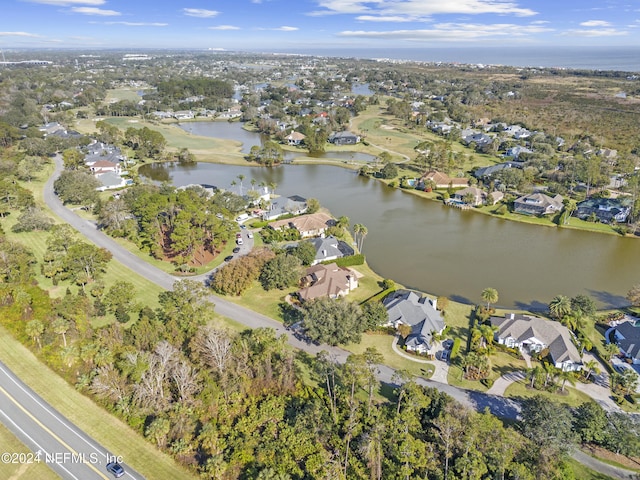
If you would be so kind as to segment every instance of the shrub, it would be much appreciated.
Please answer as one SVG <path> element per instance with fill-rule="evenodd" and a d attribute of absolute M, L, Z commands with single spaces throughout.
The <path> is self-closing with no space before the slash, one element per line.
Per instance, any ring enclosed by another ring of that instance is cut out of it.
<path fill-rule="evenodd" d="M 451 360 L 455 359 L 458 355 L 460 350 L 461 345 L 461 341 L 460 338 L 454 338 L 450 354 L 450 358 Z"/>

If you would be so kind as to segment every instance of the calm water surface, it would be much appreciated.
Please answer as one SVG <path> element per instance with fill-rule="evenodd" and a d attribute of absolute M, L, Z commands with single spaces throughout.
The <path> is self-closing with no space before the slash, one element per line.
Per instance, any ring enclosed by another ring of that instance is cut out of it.
<path fill-rule="evenodd" d="M 351 224 L 362 223 L 369 229 L 363 248 L 369 264 L 379 274 L 412 288 L 470 303 L 480 303 L 480 292 L 487 287 L 495 287 L 499 293 L 499 306 L 544 309 L 553 296 L 560 294 L 571 296 L 581 293 L 591 295 L 602 307 L 626 304 L 624 296 L 631 286 L 640 281 L 640 240 L 606 235 L 521 224 L 467 211 L 461 211 L 387 187 L 372 179 L 361 177 L 350 171 L 326 165 L 285 166 L 271 168 L 228 166 L 202 163 L 191 166 L 144 165 L 139 172 L 155 180 L 167 180 L 178 186 L 196 183 L 206 183 L 227 189 L 239 174 L 245 175 L 244 185 L 249 187 L 252 177 L 258 182 L 276 183 L 279 196 L 297 194 L 310 198 L 316 198 L 336 216 L 348 216 Z"/>
<path fill-rule="evenodd" d="M 267 136 L 245 130 L 241 122 L 212 121 L 207 121 L 203 122 L 192 122 L 178 123 L 178 126 L 184 130 L 195 135 L 238 141 L 242 144 L 241 152 L 247 154 L 250 152 L 252 146 L 261 144 L 270 138 Z M 332 159 L 349 162 L 349 161 L 372 162 L 376 159 L 374 156 L 366 153 L 345 151 L 308 154 L 305 150 L 301 150 L 300 153 L 286 151 L 284 156 L 285 160 L 292 160 L 297 157 L 310 156 L 315 158 Z"/>

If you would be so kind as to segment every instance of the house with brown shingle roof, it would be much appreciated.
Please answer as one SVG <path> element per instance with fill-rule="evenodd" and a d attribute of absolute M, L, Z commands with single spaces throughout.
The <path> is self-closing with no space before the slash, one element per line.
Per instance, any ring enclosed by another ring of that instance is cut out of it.
<path fill-rule="evenodd" d="M 497 327 L 495 337 L 498 343 L 511 348 L 526 349 L 530 352 L 539 352 L 547 348 L 555 367 L 567 371 L 576 371 L 582 369 L 582 361 L 579 353 L 573 342 L 571 333 L 568 328 L 557 322 L 546 320 L 542 318 L 512 313 L 508 313 L 503 317 L 491 316 L 490 321 L 492 326 Z"/>
<path fill-rule="evenodd" d="M 306 274 L 300 281 L 301 289 L 296 293 L 301 301 L 308 301 L 316 298 L 327 297 L 334 299 L 340 297 L 345 296 L 353 290 L 358 287 L 358 283 L 357 276 L 349 268 L 339 267 L 334 263 L 326 265 L 319 264 L 312 266 L 307 269 Z"/>
<path fill-rule="evenodd" d="M 302 238 L 315 237 L 323 235 L 329 227 L 335 225 L 335 221 L 330 215 L 319 212 L 314 214 L 300 215 L 300 216 L 273 222 L 268 226 L 276 230 L 290 228 L 294 228 L 299 231 Z"/>
<path fill-rule="evenodd" d="M 426 184 L 429 180 L 435 184 L 435 188 L 447 188 L 451 185 L 453 188 L 468 187 L 468 179 L 464 178 L 452 178 L 444 173 L 436 171 L 428 171 L 422 178 L 422 182 Z"/>
<path fill-rule="evenodd" d="M 299 132 L 293 131 L 285 138 L 287 141 L 289 146 L 290 145 L 295 146 L 299 145 L 303 142 L 306 137 L 305 135 Z"/>

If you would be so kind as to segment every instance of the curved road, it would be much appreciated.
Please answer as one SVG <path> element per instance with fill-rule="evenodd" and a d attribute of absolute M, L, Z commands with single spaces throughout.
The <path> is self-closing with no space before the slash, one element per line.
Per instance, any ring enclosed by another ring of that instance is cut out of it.
<path fill-rule="evenodd" d="M 158 269 L 132 254 L 109 237 L 97 229 L 95 223 L 83 219 L 65 207 L 53 191 L 53 183 L 63 169 L 63 164 L 59 154 L 55 159 L 55 169 L 45 186 L 43 194 L 45 202 L 54 213 L 77 230 L 93 243 L 110 251 L 114 259 L 124 264 L 137 273 L 167 290 L 172 289 L 174 282 L 181 280 Z M 273 328 L 278 335 L 285 335 L 290 345 L 313 355 L 325 350 L 337 361 L 344 363 L 351 352 L 338 348 L 325 345 L 319 346 L 302 341 L 280 323 L 270 318 L 216 296 L 212 296 L 217 312 L 250 328 Z M 520 405 L 516 402 L 501 396 L 465 390 L 442 383 L 418 378 L 417 383 L 430 387 L 434 387 L 448 394 L 464 405 L 481 412 L 487 408 L 495 415 L 503 418 L 516 419 L 520 411 Z M 593 469 L 616 478 L 625 479 L 631 478 L 632 472 L 610 466 L 590 457 L 588 461 L 577 452 L 575 458 L 585 462 Z M 385 365 L 379 365 L 378 379 L 385 384 L 394 384 L 395 370 Z"/>

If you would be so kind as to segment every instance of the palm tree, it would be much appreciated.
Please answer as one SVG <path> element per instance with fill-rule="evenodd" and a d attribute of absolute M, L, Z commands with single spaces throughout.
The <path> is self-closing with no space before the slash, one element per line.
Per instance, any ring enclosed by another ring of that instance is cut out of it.
<path fill-rule="evenodd" d="M 54 333 L 61 335 L 63 339 L 63 343 L 65 348 L 67 347 L 66 334 L 70 327 L 70 322 L 65 319 L 60 317 L 52 322 L 52 326 Z"/>
<path fill-rule="evenodd" d="M 549 309 L 551 316 L 556 319 L 560 319 L 567 315 L 571 312 L 571 304 L 570 299 L 566 296 L 562 295 L 558 295 L 553 298 L 549 304 Z"/>
<path fill-rule="evenodd" d="M 612 357 L 620 353 L 619 347 L 616 344 L 612 343 L 608 343 L 604 346 L 605 352 L 606 352 L 608 357 L 609 362 L 612 358 Z"/>
<path fill-rule="evenodd" d="M 534 388 L 537 381 L 545 373 L 543 368 L 538 365 L 527 371 L 527 375 L 530 380 L 530 388 Z"/>
<path fill-rule="evenodd" d="M 572 371 L 564 370 L 560 370 L 557 374 L 558 378 L 562 381 L 561 390 L 563 393 L 565 390 L 565 386 L 568 381 L 571 385 L 575 385 L 576 381 L 574 373 Z"/>
<path fill-rule="evenodd" d="M 594 360 L 591 360 L 584 362 L 584 367 L 587 368 L 587 373 L 585 379 L 585 380 L 589 380 L 589 379 L 592 373 L 593 374 L 598 375 L 600 371 L 598 367 L 598 362 Z"/>
<path fill-rule="evenodd" d="M 360 252 L 362 252 L 363 242 L 368 232 L 368 229 L 362 224 L 355 224 L 354 227 L 354 234 L 356 237 L 356 241 L 357 247 Z"/>
<path fill-rule="evenodd" d="M 41 350 L 41 343 L 40 339 L 44 331 L 45 325 L 39 320 L 35 319 L 26 323 L 25 328 L 25 333 L 31 337 L 37 344 Z"/>
<path fill-rule="evenodd" d="M 345 216 L 341 216 L 337 219 L 336 224 L 336 226 L 343 229 L 347 229 L 349 226 L 350 221 L 349 217 Z"/>
<path fill-rule="evenodd" d="M 494 288 L 490 287 L 486 288 L 482 291 L 481 296 L 482 300 L 487 303 L 487 310 L 491 309 L 490 308 L 490 305 L 497 302 L 499 298 L 497 290 Z"/>
<path fill-rule="evenodd" d="M 236 177 L 240 180 L 240 196 L 244 195 L 243 194 L 243 181 L 246 177 L 244 176 L 246 175 L 240 174 Z"/>
<path fill-rule="evenodd" d="M 268 185 L 271 190 L 271 195 L 275 196 L 276 189 L 278 185 L 278 184 L 274 182 L 270 182 Z"/>

